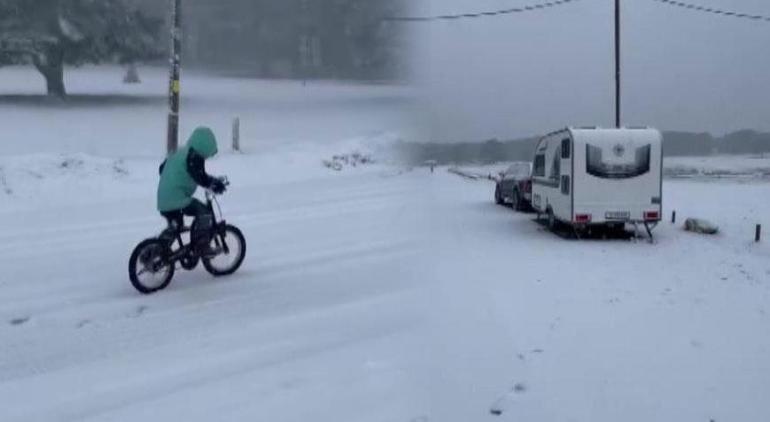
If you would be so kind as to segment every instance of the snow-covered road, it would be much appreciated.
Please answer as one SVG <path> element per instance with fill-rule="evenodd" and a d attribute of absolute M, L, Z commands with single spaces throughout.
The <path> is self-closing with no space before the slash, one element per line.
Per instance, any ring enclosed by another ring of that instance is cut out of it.
<path fill-rule="evenodd" d="M 410 275 L 421 249 L 415 218 L 405 211 L 414 186 L 406 179 L 394 177 L 400 169 L 380 165 L 330 171 L 320 164 L 336 154 L 369 153 L 408 130 L 410 93 L 403 87 L 325 82 L 265 81 L 215 77 L 187 72 L 184 80 L 182 138 L 196 125 L 210 125 L 219 136 L 222 153 L 206 166 L 210 173 L 229 175 L 233 185 L 222 201 L 227 219 L 244 230 L 249 250 L 242 269 L 232 277 L 215 281 L 201 270 L 178 274 L 167 291 L 151 297 L 140 296 L 127 281 L 127 258 L 136 243 L 162 229 L 162 219 L 154 212 L 158 165 L 163 155 L 167 74 L 164 69 L 142 69 L 143 85 L 120 85 L 121 69 L 88 67 L 66 71 L 70 97 L 63 102 L 40 97 L 41 79 L 29 68 L 5 67 L 0 70 L 0 123 L 6 130 L 0 160 L 0 421 L 162 420 L 387 421 L 419 418 L 425 403 L 419 357 L 428 352 L 420 328 L 424 292 Z M 243 154 L 228 154 L 231 120 L 240 116 Z"/>
<path fill-rule="evenodd" d="M 53 219 L 50 210 L 6 215 L 2 223 L 0 321 L 0 420 L 135 420 L 139 418 L 185 420 L 361 420 L 409 420 L 427 400 L 419 397 L 419 381 L 410 378 L 411 352 L 424 350 L 419 333 L 421 307 L 410 270 L 419 248 L 404 201 L 411 188 L 405 180 L 384 177 L 379 171 L 348 177 L 236 190 L 224 198 L 227 216 L 242 228 L 248 240 L 248 255 L 242 270 L 233 277 L 216 281 L 201 271 L 178 274 L 168 290 L 152 297 L 139 296 L 127 282 L 126 260 L 134 243 L 160 228 L 160 219 L 151 214 L 146 200 L 57 210 Z"/>
<path fill-rule="evenodd" d="M 754 183 L 665 182 L 667 207 L 687 216 L 696 210 L 722 224 L 724 235 L 703 239 L 666 223 L 657 230 L 657 243 L 614 241 L 568 241 L 545 232 L 527 216 L 492 204 L 490 183 L 468 181 L 442 171 L 432 175 L 422 169 L 400 174 L 376 167 L 305 182 L 267 184 L 236 189 L 224 198 L 228 217 L 244 229 L 250 247 L 244 268 L 230 279 L 214 280 L 201 271 L 179 274 L 168 290 L 150 297 L 139 296 L 126 281 L 125 262 L 132 245 L 161 224 L 147 209 L 148 199 L 59 209 L 55 221 L 47 210 L 5 213 L 2 223 L 2 269 L 0 310 L 0 420 L 207 420 L 462 421 L 487 419 L 556 421 L 759 420 L 769 414 L 770 340 L 765 330 L 770 312 L 770 247 L 752 244 L 750 221 L 763 215 L 770 185 Z M 731 195 L 738 203 L 729 206 L 717 199 Z M 503 412 L 499 417 L 489 413 L 492 405 Z"/>

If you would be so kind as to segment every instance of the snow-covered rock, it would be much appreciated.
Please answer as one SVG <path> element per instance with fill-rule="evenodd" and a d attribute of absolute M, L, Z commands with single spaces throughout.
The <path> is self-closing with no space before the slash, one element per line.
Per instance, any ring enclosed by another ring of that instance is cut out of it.
<path fill-rule="evenodd" d="M 698 218 L 687 218 L 684 224 L 684 230 L 703 234 L 707 234 L 711 235 L 719 233 L 719 227 L 715 224 L 707 220 Z"/>

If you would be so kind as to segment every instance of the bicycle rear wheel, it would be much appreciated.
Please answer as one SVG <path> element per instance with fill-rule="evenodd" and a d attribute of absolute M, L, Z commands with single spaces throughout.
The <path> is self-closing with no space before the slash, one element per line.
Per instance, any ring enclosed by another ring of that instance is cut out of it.
<path fill-rule="evenodd" d="M 144 240 L 137 245 L 131 255 L 129 262 L 129 276 L 131 283 L 135 289 L 144 294 L 150 294 L 165 289 L 169 284 L 173 277 L 175 268 L 173 263 L 167 262 L 165 257 L 167 248 L 167 243 L 162 240 L 153 238 Z"/>

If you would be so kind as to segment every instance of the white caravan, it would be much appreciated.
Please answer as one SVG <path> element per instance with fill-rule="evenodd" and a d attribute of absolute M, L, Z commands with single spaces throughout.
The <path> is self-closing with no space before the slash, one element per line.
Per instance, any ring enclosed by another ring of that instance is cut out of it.
<path fill-rule="evenodd" d="M 662 216 L 662 136 L 658 130 L 647 128 L 626 128 L 612 129 L 590 128 L 568 128 L 544 136 L 537 145 L 533 162 L 532 206 L 538 214 L 547 216 L 549 227 L 554 228 L 559 222 L 580 230 L 596 224 L 625 229 L 625 223 L 644 224 L 648 232 L 659 222 Z"/>

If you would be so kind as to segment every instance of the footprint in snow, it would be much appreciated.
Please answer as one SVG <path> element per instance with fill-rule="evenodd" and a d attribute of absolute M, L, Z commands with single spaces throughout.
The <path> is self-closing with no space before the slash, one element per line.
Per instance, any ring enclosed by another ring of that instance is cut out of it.
<path fill-rule="evenodd" d="M 493 402 L 489 409 L 490 413 L 496 416 L 502 415 L 509 406 L 513 403 L 516 396 L 525 394 L 527 390 L 527 387 L 525 383 L 516 383 L 507 393 L 503 395 Z"/>
<path fill-rule="evenodd" d="M 561 321 L 561 317 L 558 317 L 554 319 L 549 326 L 550 331 L 555 331 L 556 328 L 560 325 Z"/>
<path fill-rule="evenodd" d="M 527 357 L 525 353 L 519 353 L 515 356 L 521 361 L 526 361 L 527 359 Z M 531 355 L 532 354 L 542 354 L 543 350 L 538 348 L 530 350 Z"/>
<path fill-rule="evenodd" d="M 285 390 L 293 390 L 297 388 L 303 384 L 303 380 L 299 378 L 296 378 L 292 379 L 286 380 L 280 383 L 280 387 Z"/>
<path fill-rule="evenodd" d="M 131 316 L 135 318 L 137 318 L 143 315 L 149 308 L 149 307 L 145 305 L 141 305 L 137 307 L 135 311 Z"/>
<path fill-rule="evenodd" d="M 24 324 L 30 320 L 30 317 L 28 316 L 24 317 L 16 318 L 10 320 L 9 322 L 11 325 L 18 326 Z"/>

